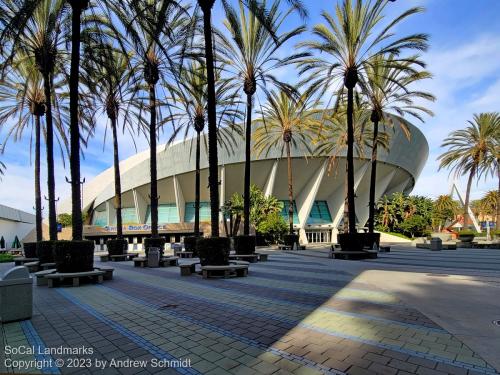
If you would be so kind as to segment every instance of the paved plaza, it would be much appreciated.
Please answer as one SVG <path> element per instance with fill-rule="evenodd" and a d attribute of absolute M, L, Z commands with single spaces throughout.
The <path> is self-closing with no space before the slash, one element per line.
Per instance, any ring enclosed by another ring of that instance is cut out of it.
<path fill-rule="evenodd" d="M 34 347 L 42 349 L 33 354 L 2 353 L 0 373 L 13 372 L 12 368 L 5 368 L 5 360 L 34 360 L 47 364 L 38 370 L 32 368 L 23 372 L 41 373 L 202 374 L 417 374 L 426 375 L 497 374 L 494 352 L 497 336 L 489 338 L 475 333 L 483 316 L 489 319 L 488 304 L 498 297 L 500 282 L 500 250 L 461 250 L 436 253 L 407 247 L 396 249 L 376 260 L 353 262 L 327 259 L 325 250 L 319 249 L 300 252 L 270 252 L 269 261 L 251 265 L 248 278 L 205 280 L 198 276 L 180 277 L 178 267 L 155 269 L 134 268 L 131 262 L 107 263 L 115 267 L 115 279 L 100 285 L 87 285 L 77 288 L 60 288 L 34 287 L 35 310 L 32 320 L 1 325 L 1 347 Z M 50 353 L 56 348 L 72 348 L 80 353 Z M 483 334 L 499 331 L 490 321 Z M 471 303 L 477 318 L 466 316 Z M 166 368 L 167 364 L 177 364 L 175 369 Z M 466 332 L 465 322 L 473 324 Z M 96 362 L 106 369 L 98 371 Z M 465 298 L 470 291 L 471 301 Z"/>

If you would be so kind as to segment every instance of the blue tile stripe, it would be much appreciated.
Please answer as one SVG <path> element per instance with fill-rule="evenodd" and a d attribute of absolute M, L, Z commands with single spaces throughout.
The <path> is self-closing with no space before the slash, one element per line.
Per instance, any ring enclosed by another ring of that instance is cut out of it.
<path fill-rule="evenodd" d="M 21 327 L 30 346 L 34 347 L 36 352 L 35 355 L 36 360 L 43 364 L 49 363 L 53 366 L 48 367 L 46 366 L 41 369 L 42 373 L 47 374 L 60 374 L 60 371 L 56 365 L 55 367 L 55 362 L 54 358 L 50 355 L 46 354 L 40 354 L 45 352 L 46 347 L 43 341 L 32 324 L 31 320 L 25 320 L 20 322 Z"/>
<path fill-rule="evenodd" d="M 147 302 L 139 298 L 133 297 L 129 295 L 110 287 L 100 285 L 97 287 L 107 290 L 113 294 L 122 296 L 124 298 L 135 302 L 146 307 L 156 310 L 165 315 L 173 317 L 195 324 L 226 337 L 232 338 L 250 346 L 255 347 L 265 352 L 269 352 L 286 359 L 303 365 L 304 366 L 316 369 L 328 375 L 342 375 L 346 374 L 338 370 L 321 365 L 304 357 L 293 354 L 277 348 L 270 347 L 256 340 L 250 339 L 219 327 L 215 325 L 198 320 L 177 312 L 161 310 L 159 305 Z"/>
<path fill-rule="evenodd" d="M 484 373 L 490 375 L 500 375 L 495 371 L 487 367 L 474 366 L 469 364 L 430 354 L 409 350 L 399 346 L 381 343 L 376 341 L 368 340 L 358 336 L 349 335 L 329 329 L 321 328 L 303 323 L 295 319 L 286 318 L 271 313 L 261 312 L 254 309 L 242 307 L 238 305 L 216 301 L 210 298 L 197 296 L 190 296 L 189 298 L 202 301 L 209 303 L 217 303 L 218 306 L 226 308 L 254 314 L 261 317 L 272 319 L 295 326 L 297 326 L 328 335 L 343 338 L 381 348 L 388 349 L 410 355 L 443 363 Z M 148 283 L 135 280 L 127 280 L 131 283 L 146 285 L 149 288 L 161 291 L 169 290 L 169 293 L 185 296 L 185 295 L 172 289 L 154 286 Z M 114 289 L 112 290 L 132 299 L 134 298 Z M 216 287 L 211 286 L 209 287 L 217 289 Z M 185 319 L 193 319 L 187 317 Z M 113 288 L 105 287 L 111 289 Z"/>
<path fill-rule="evenodd" d="M 146 350 L 154 356 L 159 359 L 171 361 L 179 361 L 179 359 L 158 347 L 142 337 L 136 334 L 122 325 L 108 318 L 87 304 L 81 302 L 75 297 L 65 290 L 58 288 L 56 291 L 71 302 L 84 310 L 99 320 L 108 325 L 116 331 Z M 203 375 L 193 368 L 172 368 L 177 372 L 183 375 Z"/>

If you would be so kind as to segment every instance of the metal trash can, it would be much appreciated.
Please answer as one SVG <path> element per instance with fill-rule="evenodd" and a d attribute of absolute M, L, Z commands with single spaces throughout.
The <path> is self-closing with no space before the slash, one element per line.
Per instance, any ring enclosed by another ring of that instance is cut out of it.
<path fill-rule="evenodd" d="M 148 253 L 148 260 L 147 258 L 148 267 L 152 268 L 156 268 L 159 267 L 160 255 L 160 250 L 161 249 L 152 247 L 153 248 L 149 248 Z"/>
<path fill-rule="evenodd" d="M 33 295 L 32 291 L 33 283 L 27 268 L 23 266 L 18 266 L 7 271 L 0 280 L 0 322 L 3 323 L 14 321 L 29 319 L 32 317 L 33 303 Z"/>
<path fill-rule="evenodd" d="M 442 249 L 442 241 L 441 239 L 437 237 L 433 237 L 430 242 L 431 250 L 434 251 L 441 251 Z"/>

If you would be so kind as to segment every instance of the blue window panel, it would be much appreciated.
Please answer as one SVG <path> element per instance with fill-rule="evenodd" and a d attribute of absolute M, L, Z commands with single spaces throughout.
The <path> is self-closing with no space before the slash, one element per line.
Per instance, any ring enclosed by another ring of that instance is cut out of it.
<path fill-rule="evenodd" d="M 289 207 L 289 201 L 287 200 L 284 200 L 280 201 L 283 205 L 283 207 L 281 213 L 282 217 L 284 218 L 287 223 L 289 219 L 289 211 L 288 213 Z M 295 200 L 294 202 L 293 200 L 293 224 L 299 225 L 297 224 L 301 223 L 299 222 L 298 213 Z"/>
<path fill-rule="evenodd" d="M 121 214 L 122 216 L 122 223 L 125 224 L 136 224 L 138 223 L 137 218 L 135 207 L 128 207 L 126 208 L 122 208 Z"/>
<path fill-rule="evenodd" d="M 92 220 L 92 225 L 96 226 L 103 227 L 107 225 L 107 216 L 106 211 L 94 211 L 94 212 Z"/>
<path fill-rule="evenodd" d="M 328 205 L 326 201 L 315 201 L 311 209 L 308 220 L 307 219 L 307 224 L 331 224 L 332 220 Z"/>
<path fill-rule="evenodd" d="M 177 208 L 175 203 L 171 203 L 169 204 L 160 204 L 158 207 L 158 224 L 176 223 L 180 222 Z M 146 216 L 146 224 L 151 224 L 151 212 L 149 204 L 148 206 Z"/>
<path fill-rule="evenodd" d="M 200 222 L 210 222 L 211 218 L 210 207 L 210 202 L 200 202 Z M 185 214 L 184 221 L 190 223 L 194 222 L 195 216 L 195 202 L 186 202 L 185 207 Z"/>

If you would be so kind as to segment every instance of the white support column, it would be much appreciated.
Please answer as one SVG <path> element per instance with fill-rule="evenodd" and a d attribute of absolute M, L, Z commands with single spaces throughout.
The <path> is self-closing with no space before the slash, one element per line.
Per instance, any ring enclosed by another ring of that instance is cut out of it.
<path fill-rule="evenodd" d="M 279 159 L 278 159 L 274 161 L 274 162 L 270 172 L 264 188 L 264 195 L 267 197 L 271 196 L 273 193 L 275 182 L 277 172 L 279 163 Z"/>
<path fill-rule="evenodd" d="M 307 243 L 307 239 L 305 233 L 305 226 L 308 218 L 316 197 L 318 191 L 322 181 L 328 164 L 327 158 L 320 167 L 302 190 L 296 197 L 295 200 L 297 208 L 297 213 L 299 220 L 299 233 L 300 239 L 302 243 Z"/>
<path fill-rule="evenodd" d="M 225 167 L 223 164 L 220 168 L 220 182 L 219 193 L 220 195 L 219 200 L 219 204 L 220 206 L 224 205 L 225 201 L 225 192 L 226 188 L 225 173 Z M 221 222 L 224 220 L 222 210 L 219 214 L 219 221 Z"/>
<path fill-rule="evenodd" d="M 113 208 L 109 200 L 107 201 L 106 202 L 106 211 L 107 225 L 110 226 L 112 225 L 112 214 Z"/>
<path fill-rule="evenodd" d="M 145 218 L 147 206 L 146 202 L 143 196 L 135 189 L 133 189 L 133 194 L 135 209 L 136 211 L 137 221 L 140 225 L 141 224 L 145 222 Z"/>
<path fill-rule="evenodd" d="M 181 186 L 176 175 L 174 175 L 173 178 L 174 192 L 176 201 L 176 205 L 178 213 L 180 223 L 184 223 L 185 205 L 185 201 L 182 190 Z"/>

